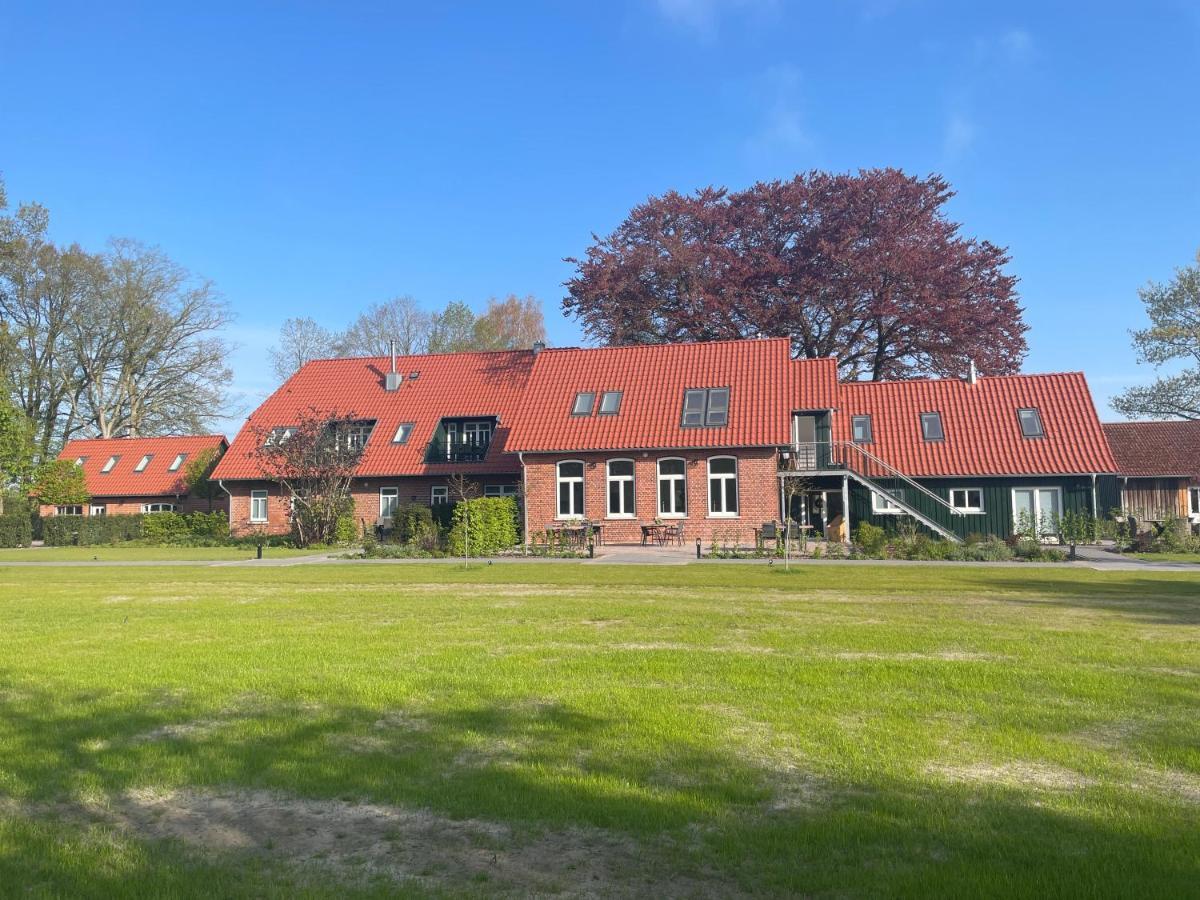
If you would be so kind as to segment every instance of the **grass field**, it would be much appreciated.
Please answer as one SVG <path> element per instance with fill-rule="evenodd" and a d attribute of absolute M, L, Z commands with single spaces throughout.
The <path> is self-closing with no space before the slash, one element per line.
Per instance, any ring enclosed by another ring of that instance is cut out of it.
<path fill-rule="evenodd" d="M 1131 555 L 1139 559 L 1154 562 L 1178 562 L 1191 563 L 1200 565 L 1200 553 L 1189 553 L 1185 552 L 1171 553 L 1135 553 Z"/>
<path fill-rule="evenodd" d="M 256 548 L 229 546 L 206 547 L 170 546 L 140 546 L 127 544 L 75 547 L 41 547 L 21 549 L 0 549 L 0 566 L 9 561 L 30 561 L 53 562 L 76 561 L 182 561 L 230 561 L 256 558 Z M 286 558 L 335 551 L 266 547 L 263 555 L 268 558 Z"/>
<path fill-rule="evenodd" d="M 182 567 L 0 569 L 0 895 L 157 897 L 560 894 L 564 896 L 1195 896 L 1200 884 L 1200 576 L 1183 573 L 988 568 L 691 566 L 654 568 L 513 564 L 463 570 L 450 565 L 297 567 L 269 570 Z"/>

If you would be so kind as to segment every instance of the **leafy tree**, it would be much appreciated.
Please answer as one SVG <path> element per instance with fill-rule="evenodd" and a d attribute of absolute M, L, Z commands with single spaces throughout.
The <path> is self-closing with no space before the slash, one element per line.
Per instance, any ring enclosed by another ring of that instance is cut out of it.
<path fill-rule="evenodd" d="M 1071 560 L 1077 559 L 1077 546 L 1081 544 L 1088 544 L 1096 542 L 1097 524 L 1094 518 L 1090 514 L 1071 511 L 1066 511 L 1059 520 L 1059 529 L 1062 541 L 1069 546 Z"/>
<path fill-rule="evenodd" d="M 31 424 L 23 412 L 14 406 L 6 395 L 0 394 L 0 479 L 4 480 L 0 487 L 0 516 L 4 513 L 4 494 L 6 489 L 15 485 L 24 485 L 30 477 L 33 461 L 33 437 Z"/>
<path fill-rule="evenodd" d="M 289 318 L 281 325 L 279 345 L 270 349 L 269 354 L 274 372 L 281 381 L 286 380 L 310 360 L 337 356 L 338 338 L 311 318 Z"/>
<path fill-rule="evenodd" d="M 429 353 L 452 353 L 475 349 L 475 333 L 476 317 L 467 305 L 459 301 L 451 301 L 442 312 L 434 315 L 431 326 L 428 347 Z"/>
<path fill-rule="evenodd" d="M 1025 326 L 1015 288 L 1017 279 L 1003 271 L 1010 258 L 1002 247 L 960 235 L 960 226 L 946 217 L 943 208 L 954 192 L 940 175 L 918 178 L 894 169 L 874 169 L 846 175 L 813 171 L 786 181 L 759 183 L 740 193 L 709 187 L 687 196 L 672 191 L 637 206 L 611 236 L 595 238 L 584 259 L 567 259 L 577 267 L 562 308 L 579 319 L 589 336 L 608 343 L 643 343 L 741 338 L 761 335 L 788 336 L 800 357 L 837 356 L 844 378 L 894 379 L 920 375 L 963 376 L 971 358 L 987 373 L 1017 372 L 1026 353 Z"/>
<path fill-rule="evenodd" d="M 1174 374 L 1160 376 L 1151 385 L 1130 388 L 1111 402 L 1115 410 L 1128 417 L 1200 419 L 1200 252 L 1196 264 L 1176 270 L 1174 279 L 1166 284 L 1151 283 L 1138 292 L 1152 324 L 1148 328 L 1133 332 L 1133 344 L 1141 360 L 1157 367 L 1183 360 L 1186 367 Z"/>
<path fill-rule="evenodd" d="M 373 304 L 355 320 L 337 340 L 338 354 L 342 356 L 384 356 L 390 353 L 390 341 L 395 340 L 398 354 L 409 355 L 424 353 L 429 345 L 433 316 L 423 310 L 411 296 L 398 296 L 381 303 Z"/>
<path fill-rule="evenodd" d="M 540 302 L 531 295 L 521 298 L 511 294 L 502 301 L 493 298 L 489 300 L 487 312 L 474 322 L 474 349 L 485 350 L 529 349 L 536 342 L 544 342 L 546 337 L 544 319 Z"/>
<path fill-rule="evenodd" d="M 361 442 L 349 440 L 349 431 L 356 421 L 353 414 L 323 413 L 311 410 L 301 416 L 299 422 L 286 438 L 271 432 L 260 434 L 256 453 L 264 474 L 278 482 L 294 502 L 293 529 L 297 542 L 302 546 L 318 543 L 327 544 L 337 542 L 339 521 L 353 506 L 350 485 L 355 475 L 362 452 Z"/>
<path fill-rule="evenodd" d="M 222 456 L 222 451 L 215 447 L 198 452 L 186 465 L 184 471 L 184 482 L 190 496 L 205 496 L 211 509 L 214 494 L 214 486 L 210 478 L 211 474 Z"/>
<path fill-rule="evenodd" d="M 76 505 L 86 503 L 90 498 L 83 469 L 72 460 L 56 459 L 44 463 L 37 468 L 31 493 L 43 504 L 53 506 L 68 505 Z"/>

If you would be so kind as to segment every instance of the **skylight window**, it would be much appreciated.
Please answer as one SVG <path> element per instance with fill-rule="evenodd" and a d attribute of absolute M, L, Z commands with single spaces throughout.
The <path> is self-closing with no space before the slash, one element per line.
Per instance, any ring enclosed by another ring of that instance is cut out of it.
<path fill-rule="evenodd" d="M 145 470 L 152 458 L 152 454 L 147 454 L 143 456 L 135 467 L 134 471 L 139 473 Z"/>
<path fill-rule="evenodd" d="M 576 394 L 572 408 L 572 416 L 591 416 L 595 402 L 595 392 L 588 392 L 580 392 Z"/>
<path fill-rule="evenodd" d="M 84 456 L 76 457 L 75 464 L 78 466 L 82 467 L 85 463 L 88 457 Z"/>
<path fill-rule="evenodd" d="M 109 473 L 114 468 L 120 457 L 119 455 L 112 455 L 106 462 L 100 471 L 103 473 Z"/>
<path fill-rule="evenodd" d="M 179 453 L 174 459 L 171 465 L 169 466 L 168 471 L 173 472 L 178 471 L 186 458 L 187 453 Z"/>
<path fill-rule="evenodd" d="M 404 444 L 408 441 L 414 427 L 414 423 L 401 423 L 398 427 L 393 439 L 393 443 L 398 444 Z"/>
<path fill-rule="evenodd" d="M 941 417 L 939 412 L 927 412 L 921 414 L 920 418 L 923 437 L 925 441 L 940 441 L 944 440 L 944 434 Z"/>
<path fill-rule="evenodd" d="M 1018 410 L 1018 417 L 1023 437 L 1028 438 L 1044 438 L 1045 433 L 1039 410 L 1035 408 L 1024 408 Z"/>
<path fill-rule="evenodd" d="M 598 415 L 615 415 L 619 413 L 622 400 L 622 392 L 618 391 L 607 391 L 602 394 Z"/>
<path fill-rule="evenodd" d="M 870 415 L 852 416 L 852 439 L 854 443 L 872 443 L 873 439 L 872 419 Z"/>
<path fill-rule="evenodd" d="M 728 423 L 729 397 L 729 388 L 711 388 L 709 389 L 689 389 L 685 391 L 684 402 L 681 423 L 681 427 L 721 427 Z"/>

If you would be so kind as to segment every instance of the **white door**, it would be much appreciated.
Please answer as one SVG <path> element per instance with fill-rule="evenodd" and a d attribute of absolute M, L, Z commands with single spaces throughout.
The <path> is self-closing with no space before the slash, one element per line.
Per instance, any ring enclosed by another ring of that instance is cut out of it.
<path fill-rule="evenodd" d="M 1061 489 L 1056 487 L 1047 488 L 1013 488 L 1013 530 L 1017 531 L 1022 521 L 1022 514 L 1024 512 L 1026 521 L 1037 528 L 1039 538 L 1053 537 L 1057 535 L 1057 529 L 1062 513 Z"/>

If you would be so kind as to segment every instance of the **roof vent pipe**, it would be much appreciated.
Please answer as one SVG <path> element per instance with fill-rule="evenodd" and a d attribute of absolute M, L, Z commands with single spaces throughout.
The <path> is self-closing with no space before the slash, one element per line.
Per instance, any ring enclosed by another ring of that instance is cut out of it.
<path fill-rule="evenodd" d="M 973 358 L 969 360 L 969 366 L 967 380 L 968 384 L 973 385 L 977 383 L 978 379 L 978 371 L 974 360 Z"/>
<path fill-rule="evenodd" d="M 390 366 L 390 370 L 385 377 L 385 390 L 390 391 L 394 391 L 399 388 L 401 381 L 401 377 L 397 371 L 396 344 L 396 340 L 389 340 Z"/>
<path fill-rule="evenodd" d="M 534 356 L 537 356 L 546 346 L 544 342 L 540 341 L 535 341 L 532 346 L 532 352 Z"/>

